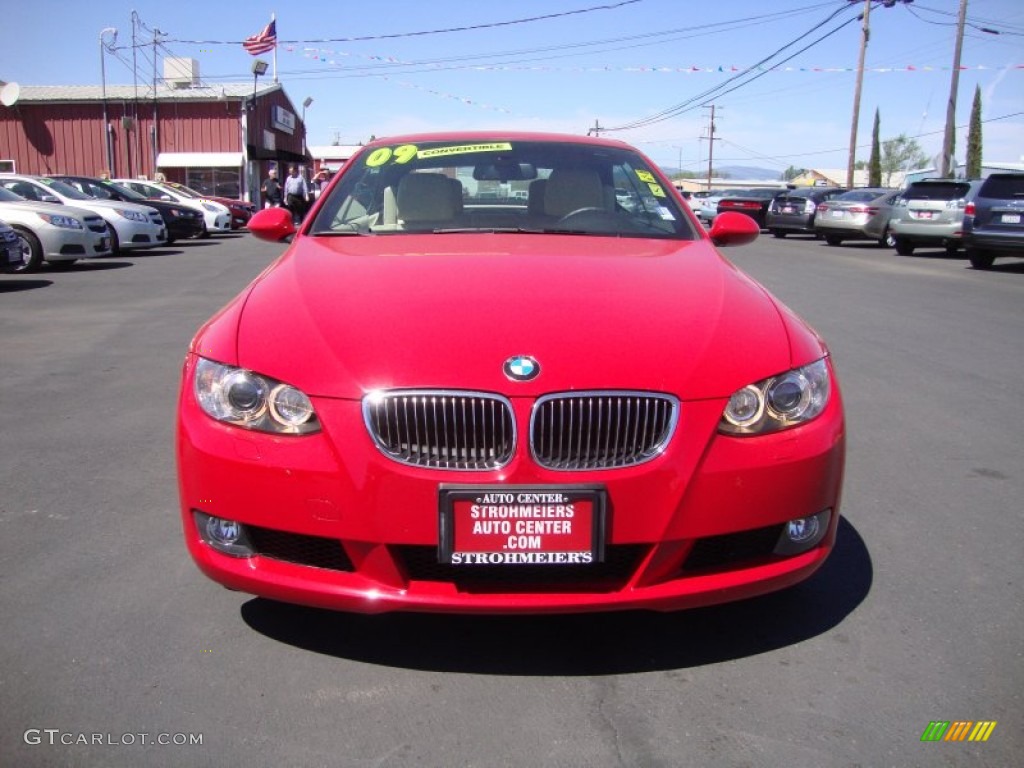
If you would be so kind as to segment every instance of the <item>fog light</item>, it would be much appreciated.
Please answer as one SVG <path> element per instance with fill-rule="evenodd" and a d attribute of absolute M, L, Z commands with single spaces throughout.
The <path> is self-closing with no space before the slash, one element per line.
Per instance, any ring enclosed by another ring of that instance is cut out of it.
<path fill-rule="evenodd" d="M 195 522 L 203 541 L 218 551 L 234 557 L 249 557 L 256 554 L 250 544 L 244 525 L 236 521 L 219 518 L 194 510 Z"/>
<path fill-rule="evenodd" d="M 774 549 L 774 554 L 788 556 L 802 553 L 809 550 L 821 542 L 827 531 L 831 515 L 831 510 L 825 510 L 812 516 L 790 520 L 783 526 L 783 530 Z"/>

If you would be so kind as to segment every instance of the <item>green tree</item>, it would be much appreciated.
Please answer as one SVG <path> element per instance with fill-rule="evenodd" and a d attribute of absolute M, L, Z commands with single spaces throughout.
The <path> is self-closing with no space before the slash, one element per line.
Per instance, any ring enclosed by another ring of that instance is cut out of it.
<path fill-rule="evenodd" d="M 924 167 L 929 161 L 928 157 L 922 150 L 916 140 L 908 137 L 903 133 L 895 138 L 882 142 L 881 170 L 885 177 L 885 185 L 890 186 L 893 173 Z"/>
<path fill-rule="evenodd" d="M 980 86 L 976 86 L 975 94 L 970 117 L 967 142 L 966 167 L 966 176 L 973 179 L 980 178 L 982 171 L 982 132 L 981 109 L 981 97 Z"/>
<path fill-rule="evenodd" d="M 791 165 L 782 173 L 782 180 L 789 181 L 807 172 L 807 169 L 801 168 L 797 168 Z"/>
<path fill-rule="evenodd" d="M 880 144 L 880 117 L 879 110 L 876 108 L 872 138 L 871 152 L 868 164 L 868 187 L 880 187 L 882 184 L 882 170 Z"/>

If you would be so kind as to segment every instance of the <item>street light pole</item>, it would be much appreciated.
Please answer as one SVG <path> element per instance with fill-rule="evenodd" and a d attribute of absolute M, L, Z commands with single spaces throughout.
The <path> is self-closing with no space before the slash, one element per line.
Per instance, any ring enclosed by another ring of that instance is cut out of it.
<path fill-rule="evenodd" d="M 306 110 L 314 101 L 312 97 L 306 97 L 302 104 L 302 153 L 305 160 L 307 150 L 307 135 L 305 117 Z"/>
<path fill-rule="evenodd" d="M 113 165 L 112 149 L 111 145 L 107 104 L 105 72 L 104 35 L 108 33 L 112 34 L 111 45 L 116 42 L 117 32 L 116 28 L 108 27 L 100 31 L 99 38 L 99 46 L 101 69 L 102 113 L 102 139 L 105 152 L 105 170 L 113 176 L 116 175 Z"/>

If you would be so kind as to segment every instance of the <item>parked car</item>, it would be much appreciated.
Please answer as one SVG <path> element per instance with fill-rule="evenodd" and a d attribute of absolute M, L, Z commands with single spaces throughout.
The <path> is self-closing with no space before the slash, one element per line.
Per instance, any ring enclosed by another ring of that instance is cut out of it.
<path fill-rule="evenodd" d="M 987 177 L 980 186 L 973 200 L 966 204 L 963 230 L 964 246 L 972 266 L 977 269 L 989 269 L 997 257 L 1011 256 L 1024 257 L 1024 173 L 995 173 Z"/>
<path fill-rule="evenodd" d="M 12 174 L 0 174 L 0 185 L 24 198 L 38 202 L 72 206 L 91 211 L 101 216 L 106 222 L 110 231 L 111 249 L 114 253 L 136 249 L 151 248 L 166 244 L 167 231 L 161 215 L 151 206 L 125 202 L 95 199 L 68 185 L 49 177 Z"/>
<path fill-rule="evenodd" d="M 717 210 L 718 214 L 728 211 L 742 213 L 754 219 L 761 229 L 765 229 L 767 210 L 769 205 L 773 199 L 785 191 L 775 188 L 753 188 L 740 193 L 731 193 L 719 200 Z"/>
<path fill-rule="evenodd" d="M 90 211 L 70 206 L 58 207 L 52 204 L 29 201 L 0 186 L 0 217 L 10 225 L 18 236 L 21 253 L 21 262 L 13 268 L 14 272 L 34 272 L 46 261 L 57 268 L 69 266 L 79 259 L 109 255 L 111 251 L 111 239 L 108 226 L 102 217 Z"/>
<path fill-rule="evenodd" d="M 753 242 L 760 232 L 748 216 L 723 212 L 709 232 L 697 225 L 654 162 L 623 142 L 601 138 L 528 133 L 452 132 L 373 141 L 359 150 L 297 228 L 284 208 L 256 212 L 248 227 L 259 239 L 291 243 L 281 257 L 200 329 L 189 348 L 181 378 L 176 432 L 180 509 L 188 551 L 206 575 L 233 589 L 302 604 L 359 612 L 553 613 L 637 609 L 671 610 L 744 598 L 795 584 L 820 566 L 835 543 L 846 435 L 840 394 L 827 348 L 815 333 L 715 248 Z M 462 179 L 527 183 L 528 204 L 464 198 Z M 616 204 L 616 185 L 641 198 L 632 212 Z"/>
<path fill-rule="evenodd" d="M 227 233 L 231 231 L 231 215 L 227 207 L 213 201 L 196 199 L 154 182 L 128 179 L 114 179 L 115 182 L 151 200 L 161 200 L 178 204 L 201 212 L 204 217 L 205 230 L 200 237 L 209 237 L 211 233 Z"/>
<path fill-rule="evenodd" d="M 109 180 L 78 176 L 55 176 L 54 178 L 72 187 L 93 198 L 104 200 L 116 200 L 144 204 L 157 210 L 160 214 L 167 228 L 167 244 L 171 244 L 180 239 L 187 239 L 201 236 L 204 231 L 204 219 L 202 213 L 192 208 L 160 200 L 150 200 L 136 192 Z"/>
<path fill-rule="evenodd" d="M 836 246 L 847 240 L 873 240 L 884 246 L 894 247 L 895 243 L 888 228 L 893 206 L 900 193 L 891 189 L 873 188 L 860 188 L 846 192 L 818 205 L 815 221 L 815 229 L 829 245 Z"/>
<path fill-rule="evenodd" d="M 890 221 L 890 228 L 897 254 L 908 256 L 918 247 L 943 247 L 952 257 L 958 253 L 963 241 L 963 221 L 966 206 L 982 182 L 950 179 L 928 179 L 911 183 L 896 200 Z"/>
<path fill-rule="evenodd" d="M 765 225 L 775 238 L 783 238 L 792 233 L 807 234 L 816 234 L 815 225 L 818 208 L 821 203 L 842 194 L 847 189 L 836 187 L 802 187 L 789 190 L 772 198 L 768 206 L 765 219 Z"/>
<path fill-rule="evenodd" d="M 694 211 L 700 220 L 707 226 L 711 226 L 717 216 L 718 210 L 717 206 L 720 200 L 725 196 L 734 194 L 739 195 L 745 194 L 748 190 L 740 189 L 733 190 L 711 190 L 705 193 L 698 193 L 704 195 L 698 199 Z"/>
<path fill-rule="evenodd" d="M 16 231 L 5 222 L 0 219 L 0 272 L 6 273 L 16 271 L 21 265 L 23 260 L 21 242 Z"/>
<path fill-rule="evenodd" d="M 190 187 L 176 182 L 164 181 L 161 185 L 194 199 L 209 200 L 226 206 L 231 214 L 231 227 L 236 230 L 244 228 L 251 217 L 256 211 L 256 205 L 240 200 L 219 196 L 206 195 Z"/>

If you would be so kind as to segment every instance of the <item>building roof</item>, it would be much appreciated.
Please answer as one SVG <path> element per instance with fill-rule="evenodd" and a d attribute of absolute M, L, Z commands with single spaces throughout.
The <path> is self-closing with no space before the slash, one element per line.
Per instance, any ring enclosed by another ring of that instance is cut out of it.
<path fill-rule="evenodd" d="M 161 101 L 188 100 L 202 101 L 227 99 L 238 100 L 251 97 L 254 92 L 253 84 L 244 82 L 215 83 L 179 88 L 158 84 L 156 91 L 156 99 Z M 99 85 L 69 85 L 45 86 L 21 85 L 19 102 L 98 102 L 104 98 L 104 88 Z M 105 93 L 107 101 L 135 100 L 154 100 L 152 84 L 141 83 L 137 85 L 106 85 Z M 254 91 L 258 97 L 283 88 L 281 83 L 258 83 Z"/>

